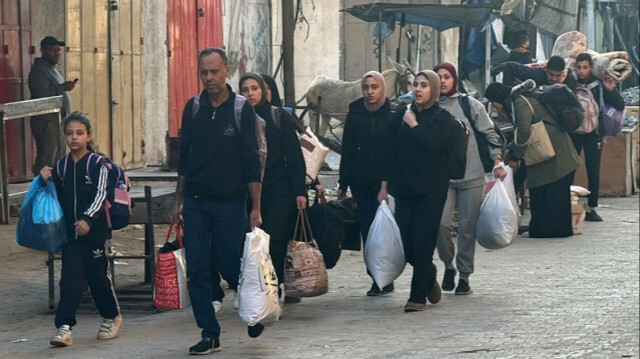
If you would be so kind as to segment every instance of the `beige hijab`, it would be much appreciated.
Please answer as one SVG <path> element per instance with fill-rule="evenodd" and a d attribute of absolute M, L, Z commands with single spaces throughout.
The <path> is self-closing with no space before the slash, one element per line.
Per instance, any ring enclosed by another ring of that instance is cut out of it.
<path fill-rule="evenodd" d="M 369 71 L 362 77 L 361 82 L 361 89 L 364 84 L 365 80 L 370 77 L 374 78 L 379 84 L 382 90 L 382 95 L 380 99 L 376 103 L 372 105 L 365 101 L 364 102 L 365 107 L 368 111 L 372 112 L 376 111 L 383 106 L 386 101 L 386 97 L 385 80 L 382 74 L 376 71 Z"/>
<path fill-rule="evenodd" d="M 438 75 L 436 72 L 426 69 L 428 70 L 422 70 L 417 73 L 415 77 L 422 75 L 426 77 L 428 81 L 430 88 L 430 96 L 428 101 L 426 105 L 425 104 L 425 109 L 432 107 L 438 100 L 440 93 L 440 80 Z"/>

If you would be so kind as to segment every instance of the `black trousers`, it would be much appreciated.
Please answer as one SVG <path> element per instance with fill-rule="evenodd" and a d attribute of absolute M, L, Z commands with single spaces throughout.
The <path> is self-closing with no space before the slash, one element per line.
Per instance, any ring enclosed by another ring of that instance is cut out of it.
<path fill-rule="evenodd" d="M 601 140 L 595 130 L 588 134 L 576 134 L 570 133 L 570 137 L 579 156 L 583 148 L 584 150 L 585 163 L 588 181 L 588 188 L 591 193 L 588 195 L 588 207 L 597 207 L 599 195 L 600 171 L 602 148 Z M 571 184 L 573 183 L 575 175 L 575 170 L 571 174 Z"/>
<path fill-rule="evenodd" d="M 36 144 L 36 157 L 32 169 L 35 176 L 45 166 L 54 166 L 59 158 L 65 154 L 66 146 L 61 127 L 57 115 L 52 117 L 48 116 L 37 116 L 31 117 L 30 122 L 31 131 Z"/>
<path fill-rule="evenodd" d="M 558 238 L 572 236 L 573 234 L 571 216 L 571 201 L 570 186 L 572 182 L 572 175 L 570 174 L 549 184 L 529 189 L 530 196 L 531 218 L 529 225 L 529 237 L 534 238 Z"/>
<path fill-rule="evenodd" d="M 271 258 L 280 284 L 284 283 L 285 256 L 286 257 L 288 242 L 293 238 L 295 222 L 297 213 L 296 197 L 291 191 L 288 182 L 284 181 L 283 185 L 270 188 L 266 188 L 261 197 L 261 213 L 263 224 L 261 228 L 270 236 L 270 244 L 269 249 Z"/>
<path fill-rule="evenodd" d="M 365 245 L 371 225 L 375 217 L 376 212 L 379 205 L 377 198 L 378 192 L 372 191 L 365 191 L 353 186 L 351 188 L 354 200 L 357 203 L 356 216 L 362 238 L 363 246 Z M 367 273 L 370 277 L 371 275 L 367 268 Z"/>
<path fill-rule="evenodd" d="M 447 196 L 447 192 L 440 193 L 417 195 L 410 197 L 396 197 L 396 204 L 395 217 L 401 233 L 406 259 L 413 267 L 413 273 L 409 300 L 418 303 L 426 303 L 427 288 L 431 287 L 436 280 L 436 270 L 433 264 L 433 255 L 436 247 L 441 218 Z"/>
<path fill-rule="evenodd" d="M 60 283 L 60 298 L 55 318 L 55 325 L 58 329 L 62 325 L 76 326 L 76 313 L 81 301 L 85 278 L 97 308 L 101 316 L 105 318 L 115 318 L 120 312 L 112 282 L 109 266 L 109 262 L 105 254 L 105 239 L 87 239 L 79 240 L 71 239 L 62 251 L 62 265 Z"/>

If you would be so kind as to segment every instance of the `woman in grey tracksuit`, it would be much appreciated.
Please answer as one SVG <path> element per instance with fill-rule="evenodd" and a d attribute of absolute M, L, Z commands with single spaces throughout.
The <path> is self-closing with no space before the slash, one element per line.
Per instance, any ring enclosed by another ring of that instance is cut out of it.
<path fill-rule="evenodd" d="M 483 198 L 485 181 L 484 177 L 485 171 L 480 155 L 476 136 L 484 136 L 489 154 L 495 165 L 493 173 L 502 180 L 506 175 L 501 159 L 501 143 L 493 123 L 482 104 L 470 96 L 463 94 L 457 93 L 458 81 L 456 69 L 452 64 L 444 62 L 435 66 L 434 70 L 440 76 L 441 94 L 438 103 L 456 118 L 464 121 L 467 127 L 475 131 L 469 131 L 467 151 L 466 169 L 464 178 L 450 181 L 447 197 L 441 220 L 440 229 L 438 235 L 437 247 L 439 256 L 445 265 L 445 272 L 442 284 L 442 289 L 449 292 L 455 288 L 455 293 L 459 295 L 470 294 L 469 277 L 474 270 L 475 236 L 475 228 Z M 453 212 L 457 204 L 458 211 L 457 254 L 452 238 L 452 233 L 454 229 Z M 460 102 L 468 100 L 471 118 L 467 118 Z M 461 274 L 456 288 L 455 284 L 456 267 Z M 456 265 L 452 264 L 455 256 Z M 460 99 L 464 95 L 467 99 Z"/>

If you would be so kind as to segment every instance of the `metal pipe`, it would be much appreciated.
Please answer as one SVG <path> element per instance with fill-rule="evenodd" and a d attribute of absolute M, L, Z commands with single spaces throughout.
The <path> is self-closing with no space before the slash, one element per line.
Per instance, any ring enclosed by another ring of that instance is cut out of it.
<path fill-rule="evenodd" d="M 586 11 L 587 15 L 586 28 L 587 44 L 587 48 L 592 50 L 596 50 L 595 47 L 595 0 L 586 0 Z"/>
<path fill-rule="evenodd" d="M 421 59 L 421 46 L 422 30 L 422 26 L 418 24 L 418 33 L 416 49 L 416 62 L 414 70 L 418 72 L 420 68 L 421 69 L 420 63 Z"/>

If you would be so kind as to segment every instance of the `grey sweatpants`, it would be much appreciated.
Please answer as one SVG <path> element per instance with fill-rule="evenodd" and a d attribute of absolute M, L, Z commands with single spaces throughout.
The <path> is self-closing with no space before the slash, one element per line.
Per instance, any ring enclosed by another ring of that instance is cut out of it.
<path fill-rule="evenodd" d="M 483 198 L 483 192 L 484 186 L 470 188 L 464 189 L 449 187 L 447 197 L 440 224 L 440 229 L 438 234 L 437 247 L 439 258 L 444 262 L 446 267 L 451 267 L 455 256 L 457 269 L 460 273 L 460 278 L 468 280 L 470 274 L 474 272 L 475 236 L 475 228 Z M 452 237 L 454 222 L 453 216 L 456 203 L 458 210 L 458 229 L 457 244 L 458 250 L 456 255 L 455 247 Z"/>

